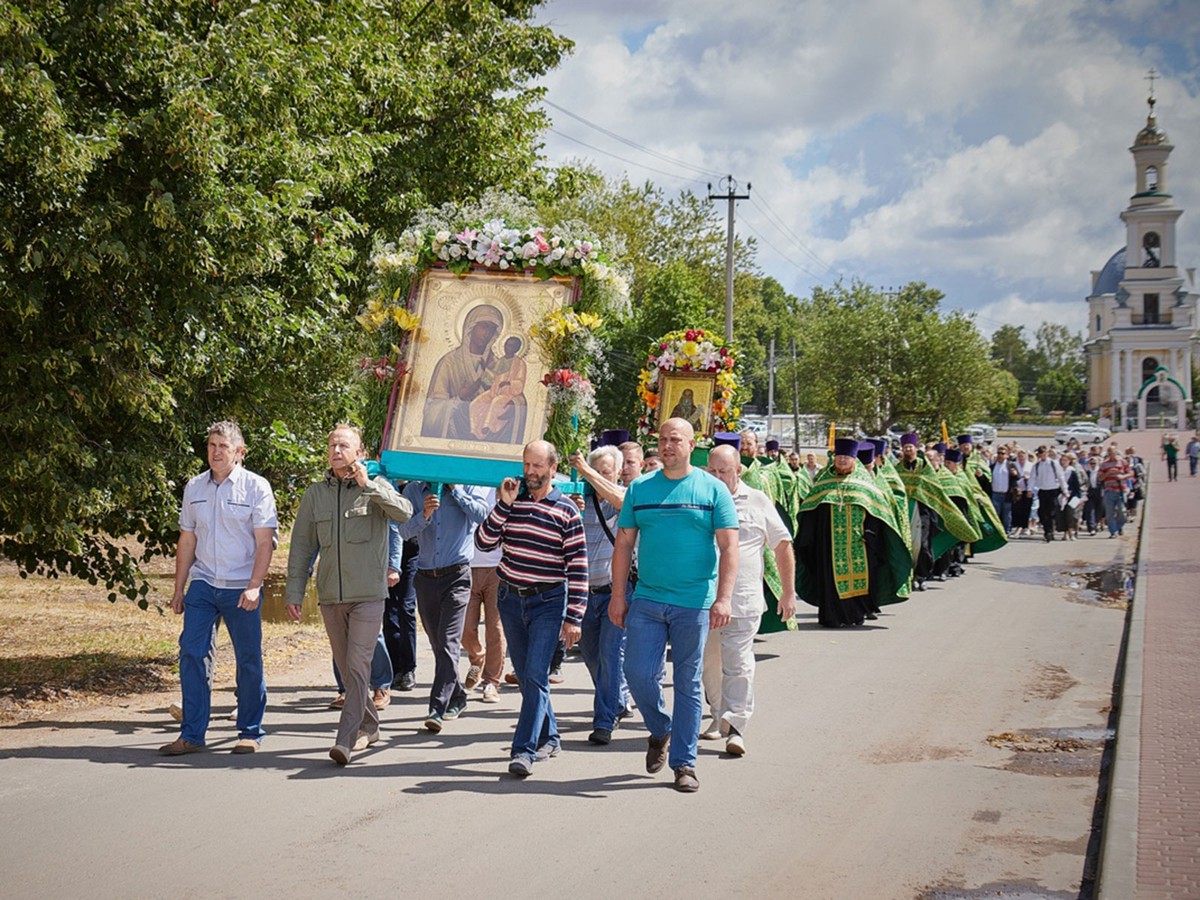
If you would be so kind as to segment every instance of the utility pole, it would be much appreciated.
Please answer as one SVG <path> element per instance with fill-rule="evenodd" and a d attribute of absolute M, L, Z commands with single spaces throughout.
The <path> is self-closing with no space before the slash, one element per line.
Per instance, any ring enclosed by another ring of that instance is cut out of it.
<path fill-rule="evenodd" d="M 726 188 L 726 193 L 713 195 L 711 182 L 707 185 L 709 193 L 707 198 L 711 201 L 724 199 L 728 202 L 726 263 L 725 341 L 732 341 L 733 335 L 733 273 L 735 200 L 749 199 L 749 193 L 742 195 L 737 194 L 737 181 L 730 175 L 721 179 L 717 186 Z M 749 181 L 746 188 L 748 193 L 753 187 Z"/>
<path fill-rule="evenodd" d="M 776 340 L 773 336 L 770 341 L 769 350 L 769 378 L 767 426 L 768 436 L 772 434 L 774 424 L 773 419 L 775 404 L 775 354 Z"/>
<path fill-rule="evenodd" d="M 794 336 L 791 341 L 793 385 L 793 410 L 794 426 L 793 449 L 799 450 L 800 432 L 800 424 L 798 400 L 798 375 L 796 342 Z"/>

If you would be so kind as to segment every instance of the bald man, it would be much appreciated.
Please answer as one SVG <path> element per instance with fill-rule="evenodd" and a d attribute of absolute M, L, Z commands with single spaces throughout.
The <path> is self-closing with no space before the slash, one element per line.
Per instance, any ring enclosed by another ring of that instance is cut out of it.
<path fill-rule="evenodd" d="M 778 616 L 787 623 L 795 614 L 795 564 L 790 533 L 767 493 L 746 485 L 741 478 L 741 464 L 738 452 L 733 446 L 720 445 L 711 452 L 708 470 L 724 484 L 733 498 L 738 518 L 738 570 L 734 588 L 730 621 L 726 625 L 710 629 L 704 651 L 702 679 L 712 718 L 712 727 L 701 735 L 706 739 L 726 738 L 726 752 L 739 757 L 746 752 L 745 731 L 754 709 L 753 683 L 755 671 L 753 643 L 767 605 L 763 594 L 764 548 L 769 547 L 773 551 L 783 587 L 777 608 Z"/>
<path fill-rule="evenodd" d="M 675 789 L 686 793 L 699 790 L 695 767 L 702 708 L 701 673 L 702 652 L 709 628 L 725 626 L 729 620 L 738 563 L 738 519 L 731 494 L 716 478 L 689 463 L 695 440 L 693 427 L 683 419 L 670 418 L 660 426 L 658 446 L 663 468 L 629 484 L 619 518 L 612 568 L 613 588 L 609 606 L 610 621 L 626 630 L 625 671 L 629 688 L 650 731 L 646 761 L 647 772 L 656 773 L 669 763 L 675 774 Z M 668 642 L 672 650 L 674 709 L 667 714 L 659 675 Z M 626 589 L 632 555 L 640 536 L 638 582 L 628 603 Z"/>

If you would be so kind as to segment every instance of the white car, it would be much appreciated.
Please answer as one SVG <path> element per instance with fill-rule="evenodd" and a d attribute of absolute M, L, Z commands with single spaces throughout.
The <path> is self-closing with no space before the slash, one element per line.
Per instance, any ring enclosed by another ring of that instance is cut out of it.
<path fill-rule="evenodd" d="M 993 426 L 983 423 L 976 423 L 969 426 L 965 429 L 965 433 L 970 434 L 974 439 L 989 443 L 994 442 L 997 436 L 997 429 Z"/>
<path fill-rule="evenodd" d="M 1064 444 L 1073 438 L 1084 444 L 1090 443 L 1095 444 L 1101 444 L 1111 436 L 1111 432 L 1092 423 L 1076 423 L 1056 432 L 1055 438 L 1058 443 Z"/>

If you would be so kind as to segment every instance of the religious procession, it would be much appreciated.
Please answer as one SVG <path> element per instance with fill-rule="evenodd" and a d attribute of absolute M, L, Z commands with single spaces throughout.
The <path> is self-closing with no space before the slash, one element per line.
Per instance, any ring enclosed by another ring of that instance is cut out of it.
<path fill-rule="evenodd" d="M 971 433 L 932 442 L 911 431 L 896 441 L 839 435 L 833 422 L 823 451 L 784 447 L 738 425 L 739 355 L 730 341 L 697 328 L 680 328 L 651 343 L 635 388 L 636 427 L 607 428 L 597 421 L 594 380 L 605 376 L 597 335 L 606 313 L 604 295 L 623 286 L 595 243 L 491 225 L 414 231 L 379 256 L 380 292 L 359 318 L 363 328 L 392 350 L 361 365 L 380 383 L 377 421 L 335 426 L 328 436 L 325 474 L 304 490 L 288 542 L 286 609 L 299 622 L 311 580 L 329 641 L 339 716 L 329 758 L 339 767 L 381 740 L 380 717 L 395 691 L 417 691 L 417 641 L 422 632 L 433 658 L 424 732 L 450 730 L 472 702 L 495 704 L 504 685 L 520 690 L 521 705 L 509 750 L 508 773 L 522 780 L 562 750 L 551 694 L 570 655 L 579 654 L 594 687 L 589 745 L 604 747 L 638 715 L 647 734 L 645 768 L 651 774 L 670 768 L 677 791 L 695 792 L 699 740 L 723 741 L 727 756 L 744 756 L 755 702 L 755 635 L 796 629 L 796 601 L 814 606 L 822 628 L 860 628 L 936 583 L 963 577 L 974 560 L 1032 532 L 1036 521 L 1045 540 L 1074 540 L 1082 527 L 1119 534 L 1140 474 L 1111 447 L 1103 462 L 1038 447 L 1035 461 L 1021 448 L 976 446 Z M 263 741 L 266 698 L 259 618 L 263 582 L 278 536 L 273 494 L 265 479 L 242 468 L 246 442 L 236 421 L 221 421 L 208 430 L 208 470 L 190 480 L 183 496 L 172 608 L 184 616 L 180 648 L 181 703 L 171 708 L 182 729 L 159 753 L 175 757 L 205 749 L 217 624 L 226 622 L 239 669 L 236 754 L 255 753 Z"/>

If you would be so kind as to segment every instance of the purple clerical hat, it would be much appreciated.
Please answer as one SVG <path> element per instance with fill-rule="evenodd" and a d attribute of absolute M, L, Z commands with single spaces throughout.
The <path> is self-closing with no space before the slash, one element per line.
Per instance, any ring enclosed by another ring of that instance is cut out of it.
<path fill-rule="evenodd" d="M 884 457 L 888 442 L 882 438 L 874 438 L 869 441 L 874 446 L 876 457 Z"/>
<path fill-rule="evenodd" d="M 962 459 L 962 453 L 960 450 L 951 448 L 946 450 L 944 453 L 944 458 L 946 462 L 960 463 Z"/>
<path fill-rule="evenodd" d="M 973 439 L 972 435 L 968 434 L 962 434 L 957 436 L 956 441 L 959 445 L 968 444 L 973 444 Z"/>
<path fill-rule="evenodd" d="M 740 451 L 741 439 L 740 434 L 732 432 L 718 432 L 713 436 L 714 446 L 726 445 L 731 446 Z"/>
<path fill-rule="evenodd" d="M 834 455 L 856 456 L 858 445 L 858 440 L 851 438 L 838 438 L 835 440 Z"/>
<path fill-rule="evenodd" d="M 856 455 L 860 462 L 867 465 L 873 462 L 875 455 L 875 446 L 869 441 L 862 441 L 858 446 Z"/>
<path fill-rule="evenodd" d="M 900 445 L 909 445 L 920 446 L 920 438 L 918 434 L 914 432 L 910 432 L 903 434 L 900 440 Z"/>
<path fill-rule="evenodd" d="M 602 432 L 599 442 L 599 446 L 618 446 L 631 440 L 631 436 L 628 430 L 615 429 L 613 430 L 606 430 Z"/>
<path fill-rule="evenodd" d="M 944 442 L 939 442 L 935 444 L 933 449 L 937 452 L 943 454 L 947 451 L 947 444 Z"/>
<path fill-rule="evenodd" d="M 766 440 L 765 447 L 765 451 L 777 451 L 780 449 L 780 445 L 779 441 L 774 439 Z"/>

